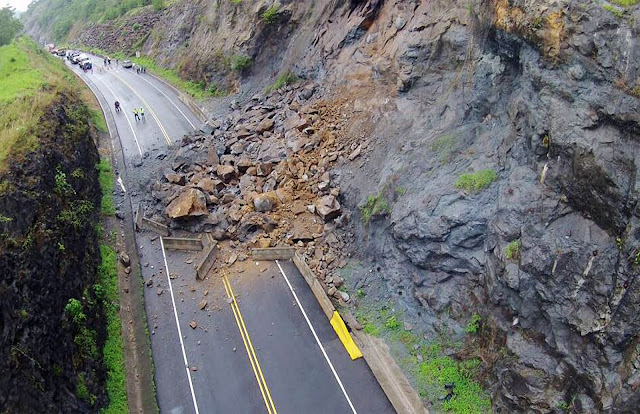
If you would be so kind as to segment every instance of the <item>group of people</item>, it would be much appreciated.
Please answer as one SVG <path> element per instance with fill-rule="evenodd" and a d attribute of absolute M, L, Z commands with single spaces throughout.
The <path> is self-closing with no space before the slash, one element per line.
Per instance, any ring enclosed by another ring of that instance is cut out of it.
<path fill-rule="evenodd" d="M 137 74 L 144 73 L 146 73 L 146 67 L 144 66 L 136 65 L 136 70 Z"/>
<path fill-rule="evenodd" d="M 141 121 L 145 121 L 145 112 L 143 107 L 138 108 L 136 106 L 133 110 L 134 118 L 136 122 Z M 121 110 L 121 106 L 119 102 L 120 101 L 115 101 L 115 110 L 118 114 Z"/>

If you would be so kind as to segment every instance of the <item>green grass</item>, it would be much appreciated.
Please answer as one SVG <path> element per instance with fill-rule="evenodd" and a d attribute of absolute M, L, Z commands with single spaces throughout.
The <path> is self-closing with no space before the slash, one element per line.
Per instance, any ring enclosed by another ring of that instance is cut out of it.
<path fill-rule="evenodd" d="M 486 188 L 498 178 L 497 173 L 491 169 L 484 169 L 474 173 L 462 174 L 455 183 L 455 188 L 462 189 L 468 193 L 476 193 L 481 191 Z"/>
<path fill-rule="evenodd" d="M 521 242 L 520 239 L 511 242 L 506 246 L 505 251 L 505 257 L 508 259 L 514 260 L 518 260 L 520 255 Z"/>
<path fill-rule="evenodd" d="M 402 369 L 413 381 L 421 397 L 432 405 L 434 412 L 452 412 L 458 414 L 490 412 L 490 396 L 475 379 L 481 363 L 479 359 L 458 360 L 452 356 L 460 350 L 462 343 L 454 343 L 444 335 L 436 340 L 425 340 L 419 332 L 405 330 L 402 325 L 403 313 L 393 309 L 390 304 L 383 304 L 381 308 L 378 302 L 367 303 L 362 297 L 355 312 L 356 319 L 362 324 L 364 333 L 383 338 L 389 344 L 392 354 Z M 469 333 L 479 332 L 481 321 L 480 316 L 473 314 L 466 329 Z M 454 383 L 453 394 L 447 402 L 441 398 L 449 393 L 445 386 Z"/>
<path fill-rule="evenodd" d="M 99 174 L 99 180 L 102 193 L 101 208 L 101 214 L 105 216 L 111 216 L 115 215 L 115 204 L 113 199 L 114 181 L 114 175 L 112 170 L 110 161 L 104 157 L 97 166 Z"/>
<path fill-rule="evenodd" d="M 383 214 L 387 214 L 391 213 L 391 209 L 387 200 L 383 192 L 377 193 L 379 194 L 369 196 L 364 206 L 360 206 L 360 210 L 362 217 L 362 219 L 365 224 L 368 224 L 371 219 L 377 215 Z"/>
<path fill-rule="evenodd" d="M 107 322 L 107 335 L 103 352 L 104 361 L 107 371 L 107 392 L 109 399 L 109 405 L 100 412 L 107 414 L 128 413 L 124 356 L 121 320 L 119 314 L 119 298 L 117 268 L 117 258 L 115 249 L 103 243 L 100 247 L 101 257 L 101 262 L 98 269 L 98 281 L 103 290 L 104 298 L 104 309 Z"/>
<path fill-rule="evenodd" d="M 480 361 L 476 359 L 461 361 L 457 361 L 448 356 L 441 356 L 434 358 L 430 358 L 419 364 L 418 369 L 418 383 L 433 390 L 435 395 L 448 395 L 445 385 L 454 384 L 452 399 L 442 402 L 443 410 L 463 414 L 489 413 L 491 408 L 490 400 L 487 394 L 477 382 L 473 380 L 475 372 L 480 365 Z"/>
<path fill-rule="evenodd" d="M 610 12 L 616 16 L 618 18 L 622 18 L 624 14 L 624 11 L 610 4 L 602 4 L 603 9 L 604 9 Z"/>
<path fill-rule="evenodd" d="M 299 80 L 297 76 L 295 76 L 292 72 L 288 71 L 278 77 L 276 81 L 272 85 L 267 87 L 265 90 L 266 93 L 272 92 L 279 89 L 284 86 L 290 84 L 294 83 Z"/>
<path fill-rule="evenodd" d="M 611 2 L 616 4 L 620 6 L 627 7 L 633 6 L 637 4 L 638 2 L 638 0 L 611 0 Z"/>
<path fill-rule="evenodd" d="M 60 90 L 68 90 L 78 86 L 76 79 L 69 73 L 60 60 L 55 59 L 43 50 L 31 40 L 25 37 L 21 37 L 14 40 L 11 44 L 0 47 L 0 171 L 6 169 L 5 160 L 9 157 L 17 159 L 38 148 L 39 144 L 38 135 L 40 124 L 39 119 L 57 96 Z"/>

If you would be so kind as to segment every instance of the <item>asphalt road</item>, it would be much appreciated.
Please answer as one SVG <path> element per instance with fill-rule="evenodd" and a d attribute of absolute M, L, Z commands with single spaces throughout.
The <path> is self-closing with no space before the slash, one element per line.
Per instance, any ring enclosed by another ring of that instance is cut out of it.
<path fill-rule="evenodd" d="M 159 238 L 151 232 L 135 234 L 145 286 L 145 305 L 151 338 L 158 403 L 163 413 L 337 413 L 392 413 L 393 409 L 363 359 L 351 361 L 303 278 L 290 261 L 281 262 L 280 267 L 274 262 L 238 262 L 224 279 L 221 274 L 210 274 L 205 281 L 196 281 L 194 265 L 197 259 L 195 253 L 164 251 Z M 127 167 L 146 152 L 161 151 L 201 124 L 195 115 L 180 101 L 173 90 L 150 76 L 112 65 L 106 70 L 100 60 L 94 59 L 94 71 L 85 74 L 74 65 L 74 70 L 89 80 L 112 105 L 118 99 L 123 109 L 117 114 L 111 105 Z M 132 110 L 135 106 L 145 108 L 146 121 L 135 121 Z M 152 173 L 139 168 L 134 174 Z M 134 187 L 125 177 L 125 188 Z"/>

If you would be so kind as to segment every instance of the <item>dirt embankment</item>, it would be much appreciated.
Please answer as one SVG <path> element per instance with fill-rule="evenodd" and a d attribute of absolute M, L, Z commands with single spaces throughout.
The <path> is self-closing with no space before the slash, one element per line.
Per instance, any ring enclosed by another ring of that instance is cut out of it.
<path fill-rule="evenodd" d="M 95 286 L 97 265 L 100 259 L 97 228 L 100 200 L 100 190 L 96 167 L 98 156 L 94 140 L 95 134 L 88 123 L 89 111 L 77 97 L 62 93 L 47 107 L 39 120 L 38 147 L 20 159 L 6 160 L 10 164 L 0 175 L 1 190 L 0 205 L 0 364 L 0 411 L 10 413 L 33 412 L 88 412 L 90 403 L 101 405 L 106 401 L 105 373 L 100 356 L 105 334 L 99 288 Z"/>

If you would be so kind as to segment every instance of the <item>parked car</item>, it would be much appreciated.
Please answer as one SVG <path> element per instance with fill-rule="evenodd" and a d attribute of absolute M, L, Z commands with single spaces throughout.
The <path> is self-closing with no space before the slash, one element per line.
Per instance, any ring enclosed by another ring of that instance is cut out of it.
<path fill-rule="evenodd" d="M 80 62 L 79 65 L 83 70 L 91 70 L 92 68 L 92 63 L 90 59 L 87 59 Z"/>
<path fill-rule="evenodd" d="M 133 66 L 133 62 L 130 60 L 124 60 L 122 63 L 122 67 L 125 68 L 132 68 Z"/>
<path fill-rule="evenodd" d="M 66 55 L 66 50 L 64 49 L 60 49 L 57 51 L 57 55 L 63 57 Z"/>
<path fill-rule="evenodd" d="M 84 56 L 84 55 L 79 53 L 73 56 L 72 55 L 71 62 L 74 64 L 78 64 L 80 61 Z"/>
<path fill-rule="evenodd" d="M 71 61 L 73 57 L 79 54 L 79 52 L 71 50 L 72 51 L 68 51 L 66 57 L 68 58 L 66 59 Z"/>

